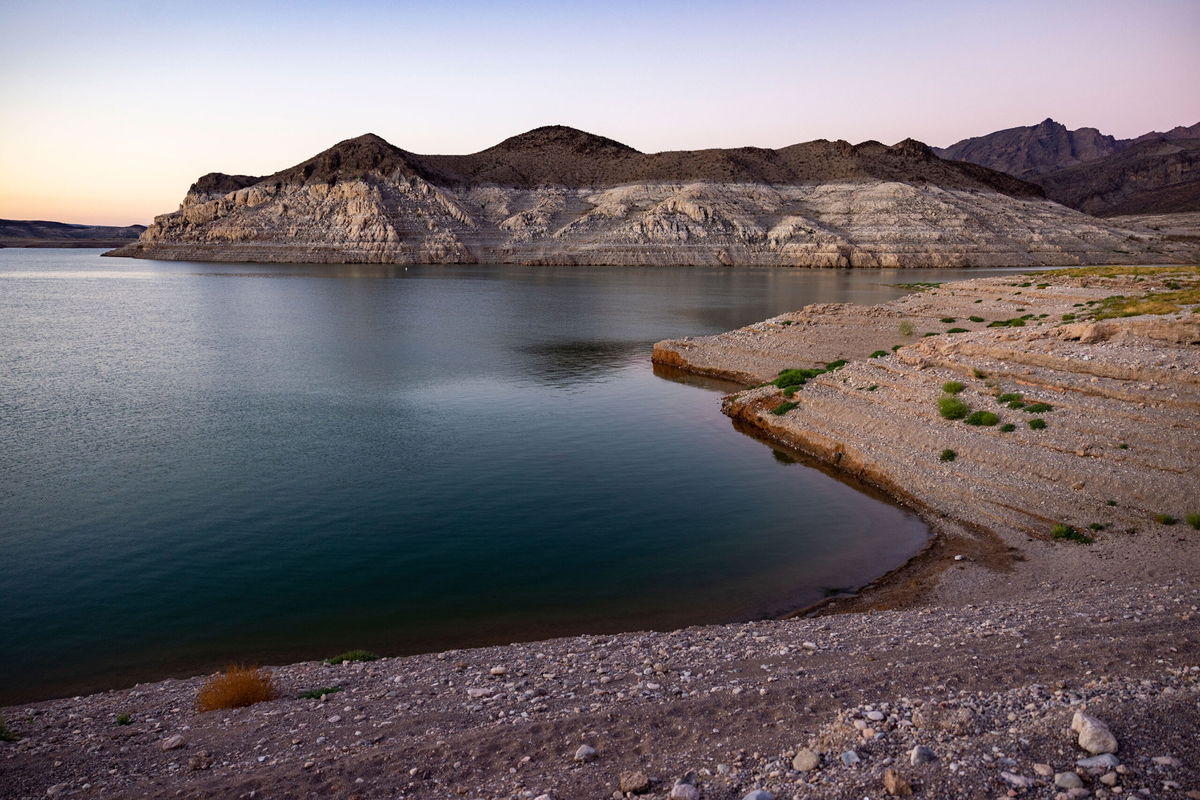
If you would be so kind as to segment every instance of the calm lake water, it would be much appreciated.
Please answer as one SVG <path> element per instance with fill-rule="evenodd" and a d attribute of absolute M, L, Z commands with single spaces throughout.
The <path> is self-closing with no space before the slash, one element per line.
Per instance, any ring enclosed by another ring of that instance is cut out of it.
<path fill-rule="evenodd" d="M 232 265 L 102 259 L 98 251 L 0 249 L 0 702 L 15 702 L 201 672 L 234 660 L 279 663 L 363 647 L 391 654 L 591 632 L 668 627 L 752 618 L 799 607 L 888 571 L 921 547 L 928 532 L 918 518 L 736 431 L 719 410 L 720 385 L 656 376 L 648 357 L 654 340 L 723 331 L 816 301 L 878 302 L 900 295 L 894 282 L 965 277 L 965 272 L 815 271 L 781 269 L 439 267 Z"/>

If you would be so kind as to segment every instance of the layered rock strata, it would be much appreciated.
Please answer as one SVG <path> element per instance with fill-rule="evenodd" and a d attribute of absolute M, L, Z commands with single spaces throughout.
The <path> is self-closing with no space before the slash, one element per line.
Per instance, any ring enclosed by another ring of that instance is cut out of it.
<path fill-rule="evenodd" d="M 1194 268 L 1187 271 L 1104 277 L 1052 273 L 973 280 L 934 287 L 881 306 L 818 305 L 718 336 L 662 342 L 655 346 L 654 361 L 686 370 L 751 383 L 770 381 L 783 369 L 816 367 L 836 359 L 850 359 L 848 366 L 814 377 L 790 396 L 771 384 L 726 397 L 724 412 L 754 429 L 879 486 L 935 516 L 1004 535 L 1052 539 L 1058 524 L 1091 538 L 1128 537 L 1196 512 L 1200 493 L 1200 314 L 1196 313 L 1200 278 Z M 939 402 L 952 382 L 963 386 L 955 396 L 972 411 L 996 413 L 1000 420 L 975 426 L 941 416 Z M 1178 308 L 1173 313 L 1098 319 L 1107 313 Z M 1122 305 L 1116 296 L 1160 298 L 1161 305 Z"/>
<path fill-rule="evenodd" d="M 1186 259 L 1195 248 L 1146 230 L 1132 231 L 1069 210 L 1043 198 L 1038 187 L 976 165 L 943 161 L 921 143 L 907 140 L 894 146 L 820 141 L 774 150 L 750 148 L 645 154 L 616 142 L 564 127 L 538 129 L 471 156 L 426 156 L 400 150 L 372 134 L 346 141 L 304 163 L 267 177 L 208 174 L 194 184 L 178 211 L 160 216 L 140 240 L 109 255 L 186 260 L 293 262 L 762 265 L 824 267 L 939 267 L 1171 262 Z"/>

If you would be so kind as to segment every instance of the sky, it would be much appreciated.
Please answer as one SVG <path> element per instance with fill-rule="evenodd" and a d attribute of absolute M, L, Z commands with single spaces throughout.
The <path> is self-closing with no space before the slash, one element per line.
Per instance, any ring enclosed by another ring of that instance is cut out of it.
<path fill-rule="evenodd" d="M 565 124 L 622 141 L 643 151 L 743 146 L 778 147 L 819 138 L 895 142 L 910 136 L 935 146 L 1052 117 L 1071 128 L 1090 126 L 1122 138 L 1200 121 L 1200 0 L 991 0 L 869 0 L 832 2 L 607 0 L 603 2 L 472 0 L 441 2 L 210 0 L 201 4 L 173 0 L 0 0 L 0 218 L 111 224 L 149 223 L 154 215 L 175 210 L 191 182 L 209 171 L 265 175 L 301 161 L 341 140 L 372 131 L 403 149 L 424 153 L 469 153 L 540 125 Z"/>

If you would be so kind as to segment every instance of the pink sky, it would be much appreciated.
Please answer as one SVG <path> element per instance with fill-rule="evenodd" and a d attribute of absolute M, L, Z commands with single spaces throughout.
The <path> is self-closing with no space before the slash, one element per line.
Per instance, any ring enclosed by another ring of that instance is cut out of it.
<path fill-rule="evenodd" d="M 249 0 L 188 5 L 122 0 L 115 2 L 6 4 L 0 11 L 0 109 L 0 217 L 111 224 L 148 223 L 154 215 L 175 209 L 191 181 L 207 171 L 266 174 L 301 161 L 339 140 L 369 131 L 416 152 L 473 152 L 541 124 L 562 123 L 611 137 L 645 151 L 750 145 L 776 147 L 817 138 L 894 142 L 910 136 L 935 145 L 1053 117 L 1070 127 L 1092 126 L 1122 138 L 1200 121 L 1200 2 L 881 2 L 613 2 L 580 6 L 543 2 L 466 2 L 437 5 L 359 0 L 333 4 Z"/>

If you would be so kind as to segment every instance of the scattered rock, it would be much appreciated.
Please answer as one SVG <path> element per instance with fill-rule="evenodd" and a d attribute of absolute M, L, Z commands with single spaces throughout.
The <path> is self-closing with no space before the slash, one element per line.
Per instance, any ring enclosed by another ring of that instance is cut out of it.
<path fill-rule="evenodd" d="M 844 765 L 849 766 L 854 766 L 861 762 L 861 759 L 855 750 L 848 750 L 850 751 L 843 752 L 840 757 Z"/>
<path fill-rule="evenodd" d="M 775 795 L 765 790 L 756 789 L 749 792 L 743 796 L 742 800 L 775 800 Z"/>
<path fill-rule="evenodd" d="M 1049 777 L 1054 775 L 1054 770 L 1049 764 L 1041 763 L 1035 763 L 1032 768 L 1036 774 L 1042 777 Z"/>
<path fill-rule="evenodd" d="M 1059 788 L 1064 789 L 1069 789 L 1081 787 L 1083 785 L 1082 780 L 1078 774 L 1074 772 L 1062 772 L 1054 775 L 1054 785 Z"/>
<path fill-rule="evenodd" d="M 1081 711 L 1075 714 L 1071 724 L 1071 729 L 1078 733 L 1078 744 L 1089 753 L 1096 754 L 1114 753 L 1118 751 L 1118 742 L 1106 724 L 1097 718 Z"/>
<path fill-rule="evenodd" d="M 160 745 L 161 749 L 165 751 L 177 749 L 183 747 L 185 743 L 184 737 L 181 735 L 173 735 L 161 741 Z"/>
<path fill-rule="evenodd" d="M 1152 763 L 1161 766 L 1176 768 L 1181 767 L 1182 763 L 1176 758 L 1169 756 L 1156 756 L 1151 759 Z"/>
<path fill-rule="evenodd" d="M 885 791 L 890 795 L 904 797 L 911 796 L 913 791 L 908 781 L 897 773 L 895 769 L 889 768 L 883 773 L 883 783 Z"/>
<path fill-rule="evenodd" d="M 937 759 L 932 749 L 923 745 L 917 745 L 910 752 L 910 764 L 914 766 L 932 762 Z"/>
<path fill-rule="evenodd" d="M 651 783 L 647 775 L 640 771 L 628 771 L 620 773 L 618 784 L 619 789 L 623 793 L 643 794 L 650 790 Z"/>
<path fill-rule="evenodd" d="M 1015 788 L 1021 789 L 1033 787 L 1036 783 L 1032 778 L 1014 773 L 1003 771 L 1000 776 L 1004 781 Z"/>
<path fill-rule="evenodd" d="M 206 750 L 200 750 L 189 759 L 188 766 L 191 771 L 199 771 L 207 769 L 211 766 L 213 762 L 211 754 Z"/>
<path fill-rule="evenodd" d="M 598 756 L 597 749 L 585 744 L 580 746 L 576 751 L 574 755 L 574 761 L 586 763 L 596 760 Z"/>
<path fill-rule="evenodd" d="M 690 783 L 680 782 L 676 782 L 672 788 L 668 796 L 668 800 L 699 800 L 700 796 L 700 792 L 698 788 Z"/>
<path fill-rule="evenodd" d="M 802 772 L 807 772 L 816 769 L 820 764 L 820 756 L 815 752 L 809 749 L 800 749 L 792 760 L 792 765 L 795 770 Z"/>
<path fill-rule="evenodd" d="M 1110 768 L 1118 766 L 1120 762 L 1113 754 L 1103 754 L 1078 760 L 1075 765 L 1086 768 Z"/>

